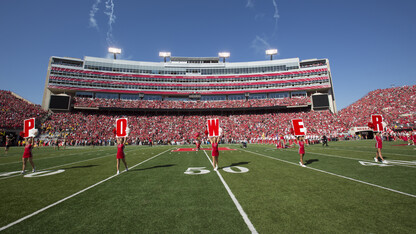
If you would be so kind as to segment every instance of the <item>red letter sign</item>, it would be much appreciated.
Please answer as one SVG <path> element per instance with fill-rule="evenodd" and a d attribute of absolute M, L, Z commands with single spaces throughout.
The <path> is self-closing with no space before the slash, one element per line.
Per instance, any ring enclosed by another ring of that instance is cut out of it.
<path fill-rule="evenodd" d="M 31 118 L 31 119 L 24 120 L 24 136 L 25 138 L 29 136 L 29 131 L 30 129 L 34 129 L 35 127 L 35 118 Z"/>
<path fill-rule="evenodd" d="M 219 119 L 208 119 L 207 123 L 208 129 L 208 136 L 211 137 L 215 136 L 219 136 Z"/>
<path fill-rule="evenodd" d="M 371 116 L 373 125 L 373 131 L 383 131 L 383 123 L 382 125 L 383 120 L 382 115 L 373 115 Z"/>
<path fill-rule="evenodd" d="M 122 119 L 117 119 L 116 122 L 116 137 L 123 137 L 127 136 L 126 127 L 127 129 L 127 118 L 120 118 Z"/>
<path fill-rule="evenodd" d="M 292 120 L 292 124 L 294 131 L 294 135 L 297 136 L 302 136 L 306 135 L 306 128 L 304 126 L 303 120 L 301 119 L 294 119 Z"/>

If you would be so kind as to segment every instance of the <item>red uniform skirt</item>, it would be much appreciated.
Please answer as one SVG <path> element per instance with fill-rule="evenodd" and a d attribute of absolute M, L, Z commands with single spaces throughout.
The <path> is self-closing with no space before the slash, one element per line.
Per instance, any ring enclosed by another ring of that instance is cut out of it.
<path fill-rule="evenodd" d="M 23 157 L 24 158 L 28 158 L 32 157 L 32 151 L 31 153 L 32 145 L 28 145 L 26 146 L 25 147 Z"/>
<path fill-rule="evenodd" d="M 212 146 L 212 156 L 217 157 L 219 156 L 218 143 L 213 143 Z"/>
<path fill-rule="evenodd" d="M 121 144 L 117 146 L 118 150 L 117 151 L 117 159 L 121 159 L 125 158 L 124 149 L 124 145 L 121 145 Z"/>

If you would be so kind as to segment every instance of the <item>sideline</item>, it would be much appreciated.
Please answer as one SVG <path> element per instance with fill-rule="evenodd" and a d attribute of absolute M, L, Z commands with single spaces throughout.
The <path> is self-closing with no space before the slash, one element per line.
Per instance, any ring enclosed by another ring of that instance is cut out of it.
<path fill-rule="evenodd" d="M 227 191 L 232 200 L 237 208 L 240 214 L 245 222 L 247 226 L 251 232 L 256 234 L 258 233 L 245 212 L 233 193 L 221 175 L 218 170 L 216 172 Z M 209 161 L 210 161 L 212 167 L 212 162 L 205 150 L 204 152 L 205 154 Z"/>
<path fill-rule="evenodd" d="M 0 232 L 23 221 L 40 213 L 63 202 L 71 198 L 88 190 L 115 177 L 120 175 L 126 171 L 124 171 L 119 174 L 117 174 L 113 175 L 103 180 L 84 189 L 71 195 L 60 200 L 54 203 L 34 212 L 11 223 L 0 228 Z M 129 168 L 131 169 L 144 163 L 161 155 L 169 151 L 170 149 L 167 150 L 162 152 L 135 165 Z"/>
<path fill-rule="evenodd" d="M 353 181 L 368 185 L 386 190 L 404 195 L 416 198 L 416 195 L 403 192 L 385 187 L 367 182 L 340 175 L 322 170 L 314 168 L 308 166 L 308 167 L 305 168 L 308 169 L 318 171 L 327 174 L 342 178 Z M 287 163 L 298 166 L 298 165 L 299 164 L 288 161 L 277 158 L 272 157 L 267 155 L 265 155 L 258 153 L 241 149 L 240 150 L 254 154 L 264 157 L 279 161 Z"/>

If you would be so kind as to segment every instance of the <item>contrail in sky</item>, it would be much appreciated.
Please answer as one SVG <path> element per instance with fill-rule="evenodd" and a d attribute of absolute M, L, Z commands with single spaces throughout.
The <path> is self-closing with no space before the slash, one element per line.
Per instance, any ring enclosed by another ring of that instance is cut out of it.
<path fill-rule="evenodd" d="M 96 0 L 96 2 L 92 5 L 92 9 L 91 9 L 89 14 L 90 18 L 89 19 L 89 23 L 90 27 L 94 27 L 94 28 L 98 29 L 97 20 L 96 22 L 95 15 L 98 10 L 99 10 L 98 6 L 101 1 L 102 0 Z"/>
<path fill-rule="evenodd" d="M 274 13 L 273 17 L 275 20 L 275 26 L 274 30 L 273 35 L 275 35 L 277 28 L 278 19 L 280 18 L 279 13 L 278 15 L 278 10 L 276 0 L 271 0 L 273 1 L 274 9 Z"/>
<path fill-rule="evenodd" d="M 115 21 L 116 17 L 114 14 L 114 4 L 113 0 L 107 0 L 105 4 L 106 10 L 104 13 L 109 17 L 108 24 L 109 28 L 107 32 L 107 35 L 106 40 L 108 45 L 111 46 L 114 44 L 113 36 L 112 31 L 112 25 Z"/>
<path fill-rule="evenodd" d="M 271 47 L 270 45 L 264 37 L 259 37 L 261 36 L 256 35 L 256 38 L 252 41 L 251 46 L 253 48 L 259 53 L 265 53 L 263 52 L 267 49 L 270 49 Z"/>

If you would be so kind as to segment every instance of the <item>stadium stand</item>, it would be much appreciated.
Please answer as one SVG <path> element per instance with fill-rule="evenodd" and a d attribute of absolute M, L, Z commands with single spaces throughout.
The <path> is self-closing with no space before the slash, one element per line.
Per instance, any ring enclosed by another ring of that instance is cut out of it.
<path fill-rule="evenodd" d="M 46 116 L 47 112 L 41 109 L 40 105 L 31 104 L 27 101 L 19 97 L 15 94 L 9 91 L 0 90 L 0 128 L 9 129 L 14 129 L 23 128 L 23 120 L 30 118 L 42 118 Z"/>
<path fill-rule="evenodd" d="M 221 119 L 221 124 L 225 130 L 225 137 L 229 142 L 246 138 L 253 139 L 261 139 L 274 137 L 278 134 L 289 134 L 290 128 L 290 120 L 296 118 L 302 118 L 308 129 L 308 134 L 319 136 L 323 134 L 331 136 L 335 136 L 346 131 L 353 126 L 366 126 L 370 120 L 371 114 L 382 114 L 390 128 L 398 128 L 403 125 L 414 126 L 416 106 L 415 101 L 416 86 L 406 86 L 373 91 L 337 114 L 333 114 L 329 111 L 300 111 L 253 114 L 196 115 L 148 115 L 132 112 L 110 112 L 79 110 L 72 113 L 55 113 L 43 125 L 44 131 L 52 135 L 61 131 L 69 132 L 72 137 L 78 140 L 96 138 L 107 140 L 113 138 L 112 129 L 116 118 L 127 117 L 132 130 L 132 135 L 137 137 L 141 141 L 151 138 L 158 141 L 168 142 L 172 141 L 191 141 L 196 131 L 203 132 L 206 119 L 217 117 Z M 221 101 L 201 102 L 167 101 L 130 101 L 124 100 L 77 98 L 75 102 L 82 106 L 138 108 L 160 109 L 191 108 L 212 108 L 241 107 L 243 103 L 247 103 L 251 107 L 258 107 L 272 105 L 276 105 L 279 100 L 279 104 L 286 103 L 294 104 L 286 99 L 265 99 L 242 101 Z M 292 99 L 302 104 L 308 103 L 308 98 Z"/>
<path fill-rule="evenodd" d="M 303 118 L 306 126 L 310 126 L 308 129 L 310 135 L 319 135 L 323 133 L 329 133 L 345 130 L 342 124 L 337 124 L 336 118 L 329 111 L 313 112 L 276 113 L 270 114 L 250 114 L 219 116 L 214 115 L 204 116 L 193 115 L 183 116 L 167 116 L 163 115 L 157 116 L 143 116 L 126 113 L 121 115 L 116 113 L 108 114 L 102 114 L 95 112 L 85 112 L 79 111 L 75 113 L 57 113 L 51 116 L 49 120 L 44 123 L 43 130 L 52 136 L 62 131 L 70 133 L 70 137 L 80 140 L 90 139 L 92 138 L 106 140 L 114 138 L 112 131 L 116 118 L 127 117 L 132 130 L 131 135 L 137 137 L 141 141 L 151 138 L 158 141 L 168 142 L 173 141 L 189 141 L 193 139 L 196 132 L 202 133 L 205 129 L 206 119 L 211 118 L 220 118 L 221 124 L 225 132 L 224 136 L 228 142 L 247 138 L 252 139 L 258 139 L 274 137 L 278 134 L 289 134 L 290 130 L 290 120 L 296 118 Z"/>
<path fill-rule="evenodd" d="M 407 86 L 384 89 L 379 89 L 372 91 L 365 96 L 354 103 L 338 112 L 338 120 L 343 122 L 347 128 L 358 126 L 366 126 L 370 119 L 372 114 L 382 114 L 387 126 L 393 129 L 408 128 L 414 128 L 416 119 L 416 85 L 412 86 Z"/>
<path fill-rule="evenodd" d="M 94 98 L 75 97 L 73 100 L 74 102 L 74 107 L 104 107 L 127 108 L 157 109 L 193 109 L 216 108 L 230 108 L 253 107 L 283 106 L 298 106 L 311 105 L 310 98 L 306 97 L 285 98 L 277 99 L 260 99 L 238 100 L 212 101 L 172 101 L 166 100 L 162 101 L 154 100 L 128 100 L 116 99 Z"/>

